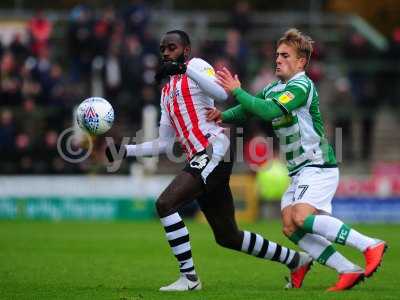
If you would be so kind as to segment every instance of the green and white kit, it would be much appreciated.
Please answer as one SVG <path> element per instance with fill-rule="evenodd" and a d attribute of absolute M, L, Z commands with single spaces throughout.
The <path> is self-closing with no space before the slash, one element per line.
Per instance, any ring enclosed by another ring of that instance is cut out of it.
<path fill-rule="evenodd" d="M 325 135 L 324 126 L 319 109 L 319 97 L 314 84 L 311 79 L 306 76 L 304 72 L 299 72 L 286 82 L 276 81 L 267 86 L 255 96 L 249 94 L 241 88 L 234 89 L 233 94 L 240 104 L 222 113 L 222 121 L 228 123 L 234 123 L 243 122 L 251 116 L 256 116 L 266 121 L 271 121 L 275 134 L 279 138 L 280 148 L 286 159 L 288 168 L 292 181 L 282 200 L 282 208 L 296 201 L 310 202 L 316 208 L 330 211 L 330 202 L 337 188 L 339 175 L 334 152 Z M 321 203 L 322 198 L 328 203 Z"/>

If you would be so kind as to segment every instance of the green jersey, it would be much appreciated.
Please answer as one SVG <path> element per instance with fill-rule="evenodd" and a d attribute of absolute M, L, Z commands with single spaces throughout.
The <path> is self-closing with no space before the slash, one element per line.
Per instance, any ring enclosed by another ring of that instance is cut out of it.
<path fill-rule="evenodd" d="M 319 97 L 314 84 L 305 74 L 305 72 L 300 72 L 285 83 L 281 81 L 276 81 L 268 85 L 254 97 L 240 88 L 234 90 L 233 94 L 240 104 L 237 106 L 222 113 L 222 120 L 225 122 L 242 122 L 252 115 L 257 116 L 267 121 L 271 121 L 274 131 L 280 142 L 280 149 L 284 154 L 286 158 L 289 174 L 294 174 L 302 168 L 309 165 L 326 166 L 336 166 L 336 160 L 333 149 L 328 142 L 325 135 L 324 126 L 319 109 Z"/>

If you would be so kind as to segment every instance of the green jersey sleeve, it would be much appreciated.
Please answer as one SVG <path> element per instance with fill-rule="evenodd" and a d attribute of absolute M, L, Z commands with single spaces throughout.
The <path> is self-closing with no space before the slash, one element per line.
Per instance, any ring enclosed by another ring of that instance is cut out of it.
<path fill-rule="evenodd" d="M 284 91 L 274 96 L 272 99 L 277 105 L 279 105 L 283 112 L 287 114 L 294 110 L 307 104 L 307 100 L 308 96 L 309 86 L 304 83 L 303 81 L 299 82 L 294 81 L 293 83 L 289 82 Z"/>
<path fill-rule="evenodd" d="M 271 99 L 258 98 L 251 95 L 241 88 L 238 88 L 233 91 L 233 94 L 244 110 L 249 113 L 253 116 L 259 117 L 264 120 L 269 121 L 273 119 L 284 115 L 284 112 L 280 105 Z"/>
<path fill-rule="evenodd" d="M 222 111 L 221 117 L 223 122 L 226 123 L 236 123 L 236 124 L 245 122 L 250 116 L 251 118 L 251 113 L 250 113 L 244 109 L 244 107 L 240 104 L 223 112 Z M 255 97 L 258 98 L 263 99 L 264 97 L 264 90 L 262 90 L 257 93 Z"/>
<path fill-rule="evenodd" d="M 248 119 L 249 115 L 241 105 L 237 105 L 223 112 L 222 111 L 221 118 L 223 123 L 233 123 L 237 124 L 245 122 Z"/>

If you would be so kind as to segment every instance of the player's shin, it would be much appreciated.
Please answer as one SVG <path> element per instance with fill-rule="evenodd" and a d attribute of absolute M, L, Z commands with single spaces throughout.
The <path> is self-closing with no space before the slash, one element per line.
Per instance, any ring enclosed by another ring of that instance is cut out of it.
<path fill-rule="evenodd" d="M 267 240 L 260 235 L 252 232 L 244 231 L 242 244 L 240 249 L 241 251 L 257 257 L 270 260 L 279 262 L 286 265 L 291 269 L 296 268 L 300 263 L 300 253 L 298 252 L 280 245 L 272 241 Z"/>
<path fill-rule="evenodd" d="M 309 215 L 305 220 L 303 226 L 303 230 L 309 233 L 314 233 L 324 237 L 330 241 L 343 245 L 348 245 L 353 247 L 363 252 L 369 247 L 377 243 L 377 240 L 374 239 L 362 234 L 355 230 L 351 228 L 338 219 L 331 216 L 325 215 Z"/>
<path fill-rule="evenodd" d="M 183 221 L 177 212 L 161 218 L 160 217 L 161 222 L 164 227 L 166 234 L 166 236 L 173 253 L 178 261 L 181 274 L 188 275 L 194 275 L 196 274 L 192 257 L 190 240 L 189 239 L 189 233 Z"/>
<path fill-rule="evenodd" d="M 333 248 L 332 243 L 323 237 L 315 234 L 311 234 L 307 233 L 301 229 L 297 229 L 289 238 L 292 242 L 296 244 L 310 255 L 318 262 L 323 265 L 326 265 L 334 269 L 339 273 L 344 273 L 356 270 L 360 270 L 361 268 L 355 265 L 338 252 Z"/>

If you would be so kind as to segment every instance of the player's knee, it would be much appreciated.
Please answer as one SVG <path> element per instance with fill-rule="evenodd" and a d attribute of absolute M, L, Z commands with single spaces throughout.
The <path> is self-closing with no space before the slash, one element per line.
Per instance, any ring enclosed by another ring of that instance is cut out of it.
<path fill-rule="evenodd" d="M 287 237 L 289 237 L 295 232 L 296 228 L 294 225 L 285 225 L 282 229 L 283 234 Z"/>
<path fill-rule="evenodd" d="M 303 213 L 295 211 L 294 211 L 292 215 L 292 219 L 294 223 L 296 226 L 301 228 L 303 226 L 304 222 L 304 221 L 306 217 Z"/>
<path fill-rule="evenodd" d="M 168 215 L 171 209 L 170 204 L 169 206 L 169 201 L 166 201 L 168 200 L 162 197 L 159 197 L 156 202 L 155 204 L 158 214 L 162 217 Z"/>

